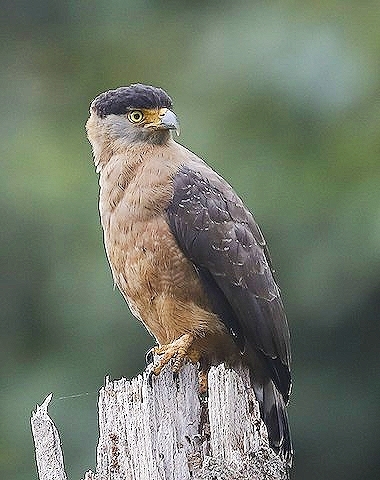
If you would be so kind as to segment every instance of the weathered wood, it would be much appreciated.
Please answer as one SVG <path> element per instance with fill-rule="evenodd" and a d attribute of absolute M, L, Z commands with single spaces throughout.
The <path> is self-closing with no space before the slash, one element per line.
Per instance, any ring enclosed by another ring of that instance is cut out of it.
<path fill-rule="evenodd" d="M 60 441 L 59 434 L 53 422 L 48 414 L 47 409 L 53 394 L 49 394 L 41 405 L 36 407 L 36 411 L 32 413 L 31 422 L 32 432 L 35 444 L 35 452 L 37 467 L 39 475 L 39 480 L 68 480 L 64 468 L 63 456 Z"/>
<path fill-rule="evenodd" d="M 209 374 L 209 385 L 208 400 L 200 398 L 198 391 L 198 380 L 196 366 L 186 365 L 175 379 L 170 369 L 164 369 L 160 375 L 150 380 L 147 372 L 131 380 L 122 379 L 111 382 L 108 378 L 99 395 L 99 435 L 96 472 L 86 472 L 84 480 L 256 480 L 283 480 L 287 478 L 286 463 L 269 448 L 266 429 L 260 418 L 258 406 L 251 388 L 247 370 L 231 370 L 222 365 L 212 368 Z M 32 428 L 36 446 L 36 456 L 40 480 L 66 479 L 66 476 L 48 475 L 52 468 L 60 468 L 64 475 L 62 453 L 51 455 L 50 450 L 52 444 L 54 452 L 61 449 L 58 434 L 47 412 L 46 402 L 32 415 Z"/>

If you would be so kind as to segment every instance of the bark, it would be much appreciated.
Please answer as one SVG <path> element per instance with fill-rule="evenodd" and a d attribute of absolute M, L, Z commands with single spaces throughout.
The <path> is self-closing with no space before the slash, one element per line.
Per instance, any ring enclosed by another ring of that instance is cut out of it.
<path fill-rule="evenodd" d="M 172 372 L 167 368 L 157 377 L 150 379 L 147 371 L 132 380 L 121 379 L 112 382 L 107 378 L 104 386 L 99 393 L 99 435 L 96 472 L 85 472 L 84 480 L 254 480 L 286 480 L 287 474 L 285 462 L 269 448 L 266 429 L 260 418 L 258 405 L 250 385 L 248 372 L 243 369 L 238 370 L 228 369 L 223 364 L 210 370 L 208 382 L 208 398 L 199 396 L 197 369 L 192 365 L 187 365 L 181 369 L 178 378 L 174 378 Z M 58 432 L 47 412 L 50 395 L 41 406 L 37 406 L 31 420 L 36 453 L 37 466 L 40 480 L 66 480 Z"/>

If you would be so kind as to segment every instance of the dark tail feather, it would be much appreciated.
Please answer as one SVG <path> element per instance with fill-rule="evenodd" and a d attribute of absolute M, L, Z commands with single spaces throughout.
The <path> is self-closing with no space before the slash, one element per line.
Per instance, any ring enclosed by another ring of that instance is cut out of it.
<path fill-rule="evenodd" d="M 285 404 L 282 396 L 278 391 L 273 382 L 269 378 L 262 386 L 253 381 L 253 386 L 257 400 L 259 401 L 261 416 L 267 428 L 270 446 L 277 453 L 285 459 L 290 468 L 292 462 L 293 450 L 287 413 Z"/>

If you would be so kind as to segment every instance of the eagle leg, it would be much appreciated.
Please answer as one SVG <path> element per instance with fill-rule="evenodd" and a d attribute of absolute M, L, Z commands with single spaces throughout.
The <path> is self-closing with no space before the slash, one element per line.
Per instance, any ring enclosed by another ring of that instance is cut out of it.
<path fill-rule="evenodd" d="M 187 357 L 190 361 L 194 363 L 199 361 L 201 355 L 197 351 L 191 348 L 194 338 L 193 334 L 187 333 L 181 336 L 170 344 L 162 345 L 154 348 L 154 354 L 159 355 L 163 355 L 159 362 L 154 366 L 152 371 L 154 375 L 159 375 L 163 367 L 169 363 L 169 361 L 173 359 L 172 371 L 177 374 Z"/>

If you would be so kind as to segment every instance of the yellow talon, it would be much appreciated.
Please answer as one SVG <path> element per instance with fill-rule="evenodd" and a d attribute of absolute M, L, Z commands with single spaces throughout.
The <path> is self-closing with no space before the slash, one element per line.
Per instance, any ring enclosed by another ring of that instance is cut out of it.
<path fill-rule="evenodd" d="M 170 360 L 174 360 L 172 368 L 173 372 L 178 373 L 186 358 L 187 357 L 193 363 L 199 361 L 200 353 L 190 348 L 195 338 L 190 334 L 183 334 L 181 337 L 169 344 L 159 346 L 154 348 L 154 353 L 158 355 L 164 355 L 152 369 L 154 375 L 159 375 L 162 369 Z"/>

